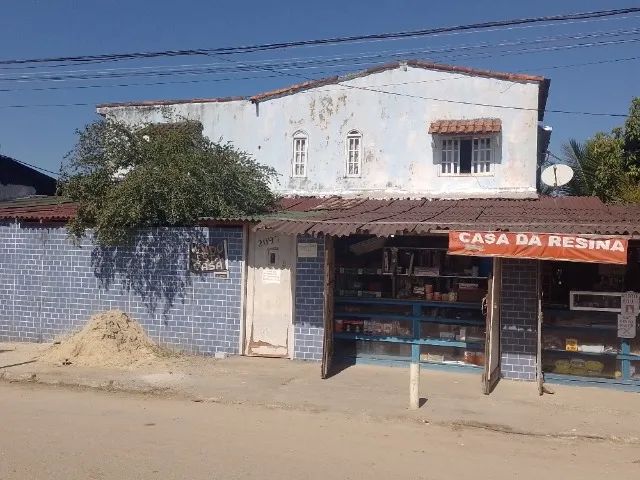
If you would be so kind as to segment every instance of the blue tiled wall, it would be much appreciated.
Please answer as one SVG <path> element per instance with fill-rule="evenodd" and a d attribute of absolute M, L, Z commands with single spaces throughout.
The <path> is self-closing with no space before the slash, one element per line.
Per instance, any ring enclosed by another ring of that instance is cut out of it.
<path fill-rule="evenodd" d="M 296 243 L 317 243 L 318 254 L 316 258 L 297 258 L 296 273 L 295 306 L 294 337 L 294 358 L 308 360 L 320 361 L 322 357 L 324 328 L 324 238 L 299 236 Z"/>
<path fill-rule="evenodd" d="M 62 334 L 81 328 L 92 313 L 117 308 L 129 313 L 142 324 L 149 336 L 161 344 L 191 353 L 210 354 L 217 352 L 239 353 L 240 339 L 242 275 L 244 258 L 242 228 L 158 229 L 143 232 L 133 245 L 116 249 L 98 249 L 86 238 L 78 246 L 71 243 L 64 228 L 10 224 L 0 224 L 0 341 L 49 341 Z M 229 276 L 225 278 L 190 273 L 188 266 L 188 244 L 194 239 L 212 244 L 226 239 L 228 244 Z"/>
<path fill-rule="evenodd" d="M 504 259 L 502 275 L 501 330 L 501 371 L 503 377 L 516 380 L 536 381 L 537 332 L 537 269 L 535 261 L 529 260 Z"/>

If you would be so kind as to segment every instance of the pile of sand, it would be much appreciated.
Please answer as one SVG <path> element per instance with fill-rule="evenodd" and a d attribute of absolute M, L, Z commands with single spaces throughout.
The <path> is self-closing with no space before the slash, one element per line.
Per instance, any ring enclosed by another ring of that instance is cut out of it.
<path fill-rule="evenodd" d="M 55 344 L 42 356 L 40 360 L 57 364 L 96 367 L 129 368 L 158 363 L 165 354 L 157 345 L 148 338 L 139 323 L 120 310 L 112 310 L 93 315 L 81 331 L 62 340 L 59 344 Z"/>

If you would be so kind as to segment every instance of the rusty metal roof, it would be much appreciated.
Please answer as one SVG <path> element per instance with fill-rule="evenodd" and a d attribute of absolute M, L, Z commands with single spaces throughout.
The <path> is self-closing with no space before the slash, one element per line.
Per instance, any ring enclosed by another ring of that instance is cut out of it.
<path fill-rule="evenodd" d="M 0 202 L 0 220 L 16 220 L 46 222 L 60 222 L 67 221 L 75 215 L 77 210 L 77 205 L 69 200 L 62 197 L 52 196 L 35 196 L 3 202 Z"/>
<path fill-rule="evenodd" d="M 476 118 L 478 119 L 440 120 L 436 120 L 430 124 L 428 132 L 430 134 L 460 135 L 471 134 L 486 134 L 499 133 L 501 130 L 501 120 L 497 118 Z"/>
<path fill-rule="evenodd" d="M 500 72 L 461 66 L 442 64 L 414 59 L 410 60 L 401 60 L 380 65 L 364 70 L 341 76 L 335 76 L 308 81 L 273 90 L 256 94 L 252 96 L 240 96 L 220 98 L 207 98 L 175 100 L 155 100 L 97 104 L 97 109 L 134 106 L 138 107 L 198 103 L 215 103 L 246 100 L 256 103 L 328 85 L 335 84 L 393 69 L 399 68 L 406 65 L 412 67 L 479 77 L 492 78 L 505 81 L 539 83 L 540 92 L 538 108 L 539 112 L 539 120 L 542 120 L 547 100 L 550 81 L 541 76 L 515 73 Z"/>
<path fill-rule="evenodd" d="M 271 229 L 285 233 L 294 234 L 345 236 L 353 234 L 370 234 L 382 236 L 398 234 L 421 234 L 449 230 L 511 231 L 528 231 L 554 233 L 639 235 L 640 231 L 640 205 L 605 205 L 597 197 L 542 197 L 535 199 L 410 200 L 406 199 L 384 200 L 360 199 L 342 199 L 338 197 L 331 197 L 316 204 L 306 212 L 307 216 L 293 206 L 285 211 L 262 218 L 256 229 Z"/>
<path fill-rule="evenodd" d="M 588 234 L 640 235 L 640 205 L 606 205 L 595 197 L 540 197 L 536 199 L 470 199 L 456 200 L 347 198 L 331 196 L 327 197 L 282 197 L 279 211 L 264 215 L 256 215 L 233 219 L 207 219 L 217 224 L 253 223 L 257 229 L 272 229 L 283 233 L 340 236 L 355 234 L 370 234 L 384 236 L 399 234 L 424 234 L 449 230 L 505 231 Z M 32 197 L 8 202 L 0 202 L 0 220 L 12 220 L 50 222 L 64 222 L 75 216 L 77 205 L 61 197 Z"/>

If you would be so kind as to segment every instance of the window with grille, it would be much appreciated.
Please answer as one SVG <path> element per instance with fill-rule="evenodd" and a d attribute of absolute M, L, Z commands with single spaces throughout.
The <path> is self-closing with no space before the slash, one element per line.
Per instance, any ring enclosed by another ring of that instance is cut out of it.
<path fill-rule="evenodd" d="M 474 138 L 473 141 L 471 167 L 472 165 L 472 173 L 489 173 L 491 168 L 491 159 L 492 147 L 490 138 Z"/>
<path fill-rule="evenodd" d="M 347 161 L 346 170 L 347 176 L 351 176 L 356 177 L 361 175 L 361 169 L 362 135 L 357 131 L 353 130 L 348 133 L 347 138 Z"/>
<path fill-rule="evenodd" d="M 307 173 L 308 145 L 307 143 L 308 137 L 304 132 L 295 132 L 293 139 L 293 156 L 292 173 L 294 177 L 306 177 Z"/>
<path fill-rule="evenodd" d="M 492 153 L 492 144 L 491 137 L 479 137 L 477 138 L 445 138 L 441 140 L 441 174 L 447 175 L 468 174 L 486 174 L 491 173 Z"/>

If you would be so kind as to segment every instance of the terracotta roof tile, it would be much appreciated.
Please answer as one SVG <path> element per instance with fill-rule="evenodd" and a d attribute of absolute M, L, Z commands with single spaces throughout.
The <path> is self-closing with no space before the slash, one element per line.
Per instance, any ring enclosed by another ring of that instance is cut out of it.
<path fill-rule="evenodd" d="M 430 124 L 428 134 L 448 134 L 452 135 L 471 134 L 486 134 L 499 133 L 501 130 L 501 120 L 496 118 L 479 118 L 475 119 L 443 120 L 436 120 Z"/>
<path fill-rule="evenodd" d="M 76 214 L 77 208 L 76 204 L 67 199 L 61 197 L 49 196 L 38 196 L 19 199 L 10 201 L 0 202 L 0 220 L 16 220 L 46 222 L 65 222 L 71 218 Z"/>

